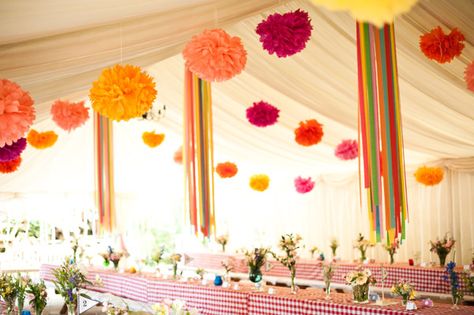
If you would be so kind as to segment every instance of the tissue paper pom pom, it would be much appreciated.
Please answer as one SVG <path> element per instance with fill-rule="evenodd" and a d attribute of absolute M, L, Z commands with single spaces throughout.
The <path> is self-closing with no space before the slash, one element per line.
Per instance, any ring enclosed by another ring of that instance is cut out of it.
<path fill-rule="evenodd" d="M 283 14 L 275 13 L 267 17 L 267 19 L 259 23 L 256 29 L 256 33 L 260 36 L 260 41 L 265 49 L 271 54 L 275 53 L 279 58 L 293 55 L 301 51 L 305 48 L 307 42 L 310 38 L 312 29 L 311 21 L 307 12 L 299 10 Z"/>
<path fill-rule="evenodd" d="M 316 4 L 320 4 L 334 10 L 348 10 L 354 18 L 361 21 L 370 22 L 380 27 L 385 23 L 389 23 L 393 22 L 395 16 L 409 11 L 413 5 L 418 1 L 416 0 L 312 0 Z"/>
<path fill-rule="evenodd" d="M 339 144 L 338 144 L 335 150 L 335 156 L 343 160 L 350 160 L 354 159 L 358 157 L 358 144 L 356 140 L 344 140 Z"/>
<path fill-rule="evenodd" d="M 157 93 L 153 79 L 145 72 L 138 67 L 130 65 L 115 65 L 114 67 L 108 68 L 103 70 L 98 80 L 93 82 L 93 86 L 90 90 L 90 97 L 93 109 L 100 114 L 113 120 L 119 121 L 141 116 L 151 108 Z"/>
<path fill-rule="evenodd" d="M 264 191 L 268 188 L 270 180 L 270 179 L 267 175 L 263 174 L 256 174 L 258 175 L 253 175 L 250 179 L 249 184 L 251 188 L 257 191 Z"/>
<path fill-rule="evenodd" d="M 76 103 L 66 101 L 56 100 L 51 107 L 51 111 L 52 119 L 59 127 L 67 131 L 70 131 L 74 129 L 79 127 L 85 123 L 89 117 L 89 109 L 84 106 L 84 101 Z"/>
<path fill-rule="evenodd" d="M 279 112 L 280 110 L 266 102 L 262 101 L 256 103 L 254 102 L 252 107 L 246 108 L 246 116 L 249 122 L 254 125 L 258 127 L 264 127 L 272 125 L 276 123 L 279 116 Z"/>
<path fill-rule="evenodd" d="M 181 164 L 182 164 L 183 153 L 182 152 L 182 147 L 180 147 L 174 154 L 173 159 L 176 163 Z"/>
<path fill-rule="evenodd" d="M 48 148 L 54 145 L 57 140 L 58 136 L 54 131 L 38 132 L 33 129 L 32 128 L 28 134 L 27 139 L 29 144 L 38 149 L 43 149 Z"/>
<path fill-rule="evenodd" d="M 449 35 L 445 35 L 440 26 L 438 26 L 430 32 L 420 36 L 420 43 L 419 41 L 420 48 L 427 58 L 438 61 L 439 63 L 443 63 L 450 62 L 456 57 L 460 55 L 464 47 L 463 41 L 465 40 L 464 35 L 456 28 L 453 29 Z"/>
<path fill-rule="evenodd" d="M 295 131 L 295 141 L 299 144 L 305 146 L 310 146 L 316 144 L 320 142 L 324 134 L 323 132 L 322 125 L 318 123 L 314 118 L 305 122 L 300 122 L 298 127 Z"/>
<path fill-rule="evenodd" d="M 236 175 L 238 171 L 236 164 L 229 162 L 225 162 L 223 163 L 219 163 L 216 168 L 216 171 L 221 178 L 230 178 Z"/>
<path fill-rule="evenodd" d="M 21 89 L 20 86 L 15 83 L 5 79 L 0 79 L 0 148 L 7 144 L 11 145 L 15 141 L 22 137 L 29 129 L 35 118 L 35 110 L 33 106 L 33 101 L 29 94 Z"/>
<path fill-rule="evenodd" d="M 311 180 L 311 177 L 305 179 L 299 176 L 294 180 L 295 187 L 297 192 L 302 193 L 302 194 L 305 193 L 309 192 L 314 188 L 315 182 Z"/>
<path fill-rule="evenodd" d="M 18 157 L 23 151 L 26 147 L 26 140 L 25 138 L 21 138 L 9 145 L 8 144 L 0 148 L 0 162 L 7 162 L 12 160 Z"/>
<path fill-rule="evenodd" d="M 222 29 L 214 29 L 212 30 L 206 30 L 201 34 L 193 36 L 191 40 L 185 47 L 182 53 L 186 63 L 186 67 L 192 72 L 202 79 L 210 81 L 224 81 L 229 79 L 240 73 L 244 69 L 247 59 L 247 53 L 243 46 L 239 37 L 233 37 L 228 34 Z"/>
<path fill-rule="evenodd" d="M 436 185 L 442 181 L 444 174 L 444 172 L 442 168 L 438 167 L 429 167 L 423 166 L 419 168 L 418 168 L 414 175 L 415 175 L 416 179 L 418 182 L 428 186 Z"/>
<path fill-rule="evenodd" d="M 159 146 L 164 140 L 165 136 L 164 134 L 156 134 L 155 131 L 151 131 L 153 132 L 144 132 L 142 135 L 143 142 L 147 145 L 152 148 Z"/>
<path fill-rule="evenodd" d="M 0 162 L 0 173 L 11 173 L 17 170 L 20 165 L 22 160 L 20 155 L 18 157 L 10 161 L 4 162 Z"/>
<path fill-rule="evenodd" d="M 464 76 L 467 86 L 468 89 L 474 92 L 474 61 L 466 67 L 465 71 Z"/>

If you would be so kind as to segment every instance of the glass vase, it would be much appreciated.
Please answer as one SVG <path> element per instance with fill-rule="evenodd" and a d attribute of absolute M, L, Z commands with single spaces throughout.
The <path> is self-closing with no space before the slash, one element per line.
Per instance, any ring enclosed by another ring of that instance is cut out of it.
<path fill-rule="evenodd" d="M 452 301 L 453 305 L 452 305 L 451 309 L 456 310 L 460 309 L 459 308 L 458 304 L 459 304 L 461 299 L 460 296 L 452 296 Z"/>
<path fill-rule="evenodd" d="M 6 305 L 6 307 L 7 315 L 13 315 L 15 314 L 14 310 L 15 312 L 15 305 L 14 300 L 12 301 L 5 301 Z"/>
<path fill-rule="evenodd" d="M 298 288 L 295 284 L 295 278 L 296 270 L 291 270 L 291 285 L 290 290 L 291 288 L 291 294 L 296 294 L 298 289 Z"/>
<path fill-rule="evenodd" d="M 173 264 L 173 279 L 177 279 L 177 264 Z"/>
<path fill-rule="evenodd" d="M 76 304 L 72 303 L 65 304 L 67 305 L 67 315 L 75 315 L 77 310 Z"/>
<path fill-rule="evenodd" d="M 334 259 L 336 256 L 336 252 L 337 248 L 331 247 L 332 255 Z"/>
<path fill-rule="evenodd" d="M 360 262 L 363 263 L 366 259 L 366 250 L 362 249 L 360 249 L 360 255 L 361 253 Z"/>
<path fill-rule="evenodd" d="M 24 298 L 22 299 L 18 298 L 17 300 L 18 314 L 22 314 L 21 313 L 24 308 Z"/>
<path fill-rule="evenodd" d="M 108 259 L 104 259 L 103 264 L 104 267 L 108 267 L 110 265 L 110 261 Z"/>
<path fill-rule="evenodd" d="M 34 309 L 35 315 L 41 315 L 44 309 L 44 307 L 34 307 Z"/>
<path fill-rule="evenodd" d="M 448 254 L 448 252 L 441 251 L 441 252 L 436 253 L 438 254 L 439 262 L 440 262 L 440 266 L 443 267 L 445 266 L 446 258 Z"/>
<path fill-rule="evenodd" d="M 331 283 L 330 281 L 326 281 L 325 284 L 325 298 L 326 300 L 330 300 L 331 299 L 330 295 L 331 289 L 330 285 Z"/>
<path fill-rule="evenodd" d="M 259 289 L 260 289 L 261 285 L 261 282 L 263 278 L 262 275 L 260 268 L 251 268 L 249 272 L 249 280 L 254 283 L 256 288 Z"/>
<path fill-rule="evenodd" d="M 390 254 L 390 264 L 393 264 L 394 262 L 394 254 Z"/>
<path fill-rule="evenodd" d="M 361 285 L 356 285 L 352 286 L 353 292 L 353 297 L 354 303 L 363 304 L 368 303 L 369 293 L 368 295 L 369 289 L 369 283 Z"/>
<path fill-rule="evenodd" d="M 402 296 L 402 305 L 405 306 L 406 306 L 406 305 L 408 301 L 408 295 L 406 296 Z"/>
<path fill-rule="evenodd" d="M 112 260 L 113 266 L 115 271 L 118 271 L 119 264 L 120 260 Z"/>

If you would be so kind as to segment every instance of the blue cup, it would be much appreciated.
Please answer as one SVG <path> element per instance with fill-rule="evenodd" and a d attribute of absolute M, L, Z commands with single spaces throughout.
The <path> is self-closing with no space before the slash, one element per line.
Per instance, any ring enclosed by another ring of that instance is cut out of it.
<path fill-rule="evenodd" d="M 219 275 L 217 275 L 214 280 L 214 285 L 217 286 L 221 286 L 223 284 L 223 280 L 221 276 Z"/>
<path fill-rule="evenodd" d="M 28 310 L 22 310 L 21 313 L 21 315 L 31 315 L 31 312 Z"/>

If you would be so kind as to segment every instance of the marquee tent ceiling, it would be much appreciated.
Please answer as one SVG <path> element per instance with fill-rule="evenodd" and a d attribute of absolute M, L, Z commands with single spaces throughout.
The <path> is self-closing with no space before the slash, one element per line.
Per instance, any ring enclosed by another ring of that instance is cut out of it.
<path fill-rule="evenodd" d="M 124 1 L 83 1 L 75 7 L 58 0 L 36 2 L 0 0 L 0 77 L 15 81 L 31 93 L 37 104 L 38 122 L 43 126 L 54 126 L 49 118 L 49 109 L 53 99 L 69 97 L 75 99 L 85 98 L 91 82 L 97 78 L 102 68 L 121 62 L 144 66 L 156 78 L 159 101 L 168 105 L 167 117 L 159 124 L 177 133 L 181 132 L 183 88 L 183 63 L 180 52 L 190 37 L 206 28 L 223 27 L 231 34 L 241 37 L 248 52 L 248 63 L 244 72 L 228 82 L 213 84 L 214 120 L 218 156 L 243 160 L 258 164 L 268 163 L 281 167 L 304 169 L 313 173 L 357 170 L 357 162 L 339 162 L 333 155 L 334 146 L 344 138 L 357 138 L 357 119 L 355 22 L 346 12 L 336 13 L 314 5 L 308 1 L 237 0 L 219 1 L 194 0 L 182 1 L 161 0 L 157 1 Z M 469 0 L 421 0 L 409 13 L 395 20 L 403 123 L 407 162 L 413 164 L 445 158 L 474 157 L 474 94 L 466 89 L 463 77 L 464 68 L 474 57 L 474 2 Z M 284 12 L 300 8 L 309 12 L 314 29 L 311 41 L 304 51 L 290 58 L 280 59 L 263 51 L 254 30 L 259 22 L 274 11 Z M 467 39 L 462 55 L 449 64 L 441 65 L 426 59 L 418 47 L 419 35 L 439 25 L 446 30 L 457 26 Z M 278 125 L 263 129 L 250 126 L 245 118 L 245 108 L 260 100 L 266 100 L 281 109 Z M 314 118 L 324 124 L 325 135 L 322 144 L 309 148 L 301 147 L 293 142 L 293 131 L 299 121 Z"/>

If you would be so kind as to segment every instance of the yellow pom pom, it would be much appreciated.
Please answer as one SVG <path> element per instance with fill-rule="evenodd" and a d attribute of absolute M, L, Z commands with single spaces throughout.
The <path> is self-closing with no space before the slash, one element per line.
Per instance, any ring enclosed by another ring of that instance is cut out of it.
<path fill-rule="evenodd" d="M 149 132 L 144 132 L 142 135 L 143 142 L 147 145 L 152 148 L 159 146 L 164 140 L 165 136 L 164 134 L 157 134 L 153 131 Z"/>
<path fill-rule="evenodd" d="M 157 92 L 155 88 L 155 84 L 150 76 L 144 72 L 138 67 L 130 65 L 120 66 L 122 65 L 116 65 L 111 68 L 104 69 L 97 81 L 94 81 L 89 96 L 94 110 L 104 116 L 116 121 L 125 120 L 140 116 L 151 108 L 152 104 L 155 99 Z"/>
<path fill-rule="evenodd" d="M 437 184 L 441 182 L 444 176 L 444 172 L 442 168 L 438 167 L 429 167 L 423 166 L 419 168 L 418 168 L 414 175 L 415 175 L 417 182 L 421 183 L 425 185 L 432 186 Z"/>
<path fill-rule="evenodd" d="M 270 180 L 270 179 L 267 175 L 263 174 L 256 174 L 258 175 L 253 175 L 250 179 L 249 184 L 251 188 L 257 191 L 264 191 L 268 188 Z"/>

